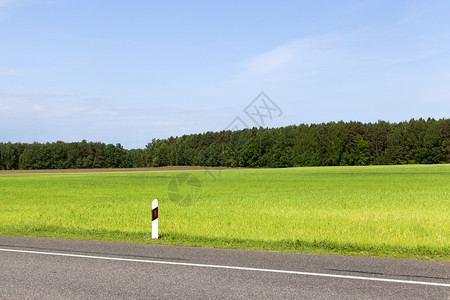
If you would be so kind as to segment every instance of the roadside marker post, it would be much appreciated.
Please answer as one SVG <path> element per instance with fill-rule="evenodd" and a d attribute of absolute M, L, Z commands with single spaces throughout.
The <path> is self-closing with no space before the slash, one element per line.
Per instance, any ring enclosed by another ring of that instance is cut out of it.
<path fill-rule="evenodd" d="M 158 239 L 158 199 L 154 199 L 152 202 L 152 239 Z"/>

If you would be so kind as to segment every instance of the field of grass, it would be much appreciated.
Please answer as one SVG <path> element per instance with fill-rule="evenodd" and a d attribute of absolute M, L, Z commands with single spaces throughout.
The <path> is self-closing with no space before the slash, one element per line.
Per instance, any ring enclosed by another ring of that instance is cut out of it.
<path fill-rule="evenodd" d="M 24 174 L 0 175 L 0 234 L 73 238 L 101 239 L 125 241 L 294 251 L 427 258 L 450 260 L 450 165 L 410 165 L 406 166 L 332 167 L 277 169 L 254 169 L 169 171 L 102 173 Z M 170 179 L 182 173 L 190 174 L 201 187 L 183 186 L 179 191 L 181 196 L 194 193 L 194 202 L 173 201 L 168 198 L 168 187 Z M 159 198 L 159 216 L 160 240 L 151 241 L 151 200 Z"/>

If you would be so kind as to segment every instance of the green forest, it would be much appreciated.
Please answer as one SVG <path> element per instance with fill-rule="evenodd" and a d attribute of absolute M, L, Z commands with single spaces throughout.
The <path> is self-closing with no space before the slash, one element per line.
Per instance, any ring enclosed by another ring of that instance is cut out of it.
<path fill-rule="evenodd" d="M 111 168 L 155 167 L 166 166 L 212 166 L 235 167 L 265 167 L 274 168 L 300 166 L 376 165 L 405 164 L 429 164 L 450 163 L 450 118 L 438 119 L 429 118 L 393 123 L 379 121 L 375 123 L 347 122 L 333 122 L 317 124 L 303 124 L 277 128 L 254 128 L 235 131 L 209 132 L 162 139 L 154 139 L 142 149 L 124 149 L 122 145 L 83 141 L 79 142 L 18 143 L 4 142 L 0 143 L 0 170 L 31 169 Z"/>

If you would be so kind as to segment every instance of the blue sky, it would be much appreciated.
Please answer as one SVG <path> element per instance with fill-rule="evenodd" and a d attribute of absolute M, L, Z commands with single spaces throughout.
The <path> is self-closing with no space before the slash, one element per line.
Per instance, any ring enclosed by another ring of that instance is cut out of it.
<path fill-rule="evenodd" d="M 450 1 L 206 1 L 0 0 L 0 141 L 24 142 L 71 141 L 87 140 L 121 144 L 128 148 L 143 148 L 151 139 L 226 129 L 237 116 L 249 127 L 255 124 L 243 111 L 263 90 L 282 111 L 266 121 L 265 126 L 274 127 L 303 123 L 317 123 L 343 120 L 369 122 L 380 120 L 395 122 L 423 117 L 450 118 Z"/>

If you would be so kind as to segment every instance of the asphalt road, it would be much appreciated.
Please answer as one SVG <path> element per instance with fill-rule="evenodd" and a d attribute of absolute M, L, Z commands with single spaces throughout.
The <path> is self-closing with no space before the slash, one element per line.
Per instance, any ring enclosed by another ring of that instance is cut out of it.
<path fill-rule="evenodd" d="M 0 236 L 0 299 L 220 299 L 224 298 L 239 299 L 450 299 L 450 262 L 328 255 L 307 254 L 161 245 L 39 238 Z"/>

